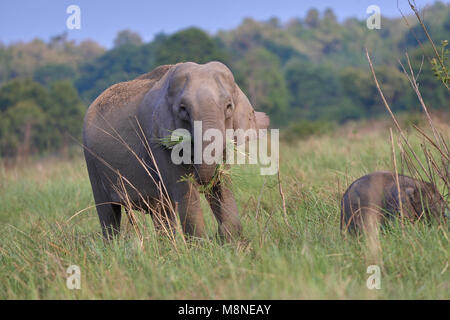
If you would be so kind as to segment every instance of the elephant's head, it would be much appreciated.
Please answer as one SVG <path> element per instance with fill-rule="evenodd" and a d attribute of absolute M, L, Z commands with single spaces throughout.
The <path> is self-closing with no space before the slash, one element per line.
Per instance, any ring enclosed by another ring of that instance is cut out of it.
<path fill-rule="evenodd" d="M 448 202 L 440 193 L 435 185 L 429 182 L 418 182 L 415 187 L 410 187 L 406 188 L 405 193 L 408 198 L 408 202 L 410 203 L 413 208 L 413 214 L 415 214 L 412 218 L 422 217 L 423 215 L 427 218 L 434 218 L 438 220 L 445 217 L 448 218 L 448 211 L 449 209 Z"/>
<path fill-rule="evenodd" d="M 194 121 L 202 121 L 202 133 L 211 128 L 219 130 L 224 138 L 223 149 L 220 150 L 222 155 L 225 149 L 225 129 L 232 129 L 266 129 L 269 125 L 269 119 L 264 113 L 256 112 L 245 95 L 237 85 L 231 72 L 225 65 L 219 62 L 212 62 L 205 64 L 199 64 L 189 62 L 173 65 L 163 77 L 159 80 L 145 97 L 144 104 L 152 107 L 153 112 L 151 116 L 152 126 L 152 134 L 163 139 L 170 135 L 176 129 L 183 128 L 189 131 L 194 138 Z M 194 164 L 197 178 L 200 183 L 207 183 L 214 175 L 216 168 L 216 164 Z M 201 142 L 203 146 L 209 142 Z"/>

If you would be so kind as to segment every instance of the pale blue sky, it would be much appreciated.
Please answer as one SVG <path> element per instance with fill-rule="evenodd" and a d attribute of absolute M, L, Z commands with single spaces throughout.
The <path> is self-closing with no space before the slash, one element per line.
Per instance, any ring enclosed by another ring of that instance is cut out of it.
<path fill-rule="evenodd" d="M 304 17 L 309 8 L 314 7 L 322 12 L 326 7 L 331 7 L 340 20 L 350 17 L 355 16 L 361 19 L 367 17 L 366 8 L 370 5 L 374 4 L 380 7 L 382 15 L 393 17 L 400 15 L 397 6 L 397 0 L 317 0 L 313 1 L 295 0 L 229 0 L 225 1 L 209 0 L 168 0 L 162 1 L 146 0 L 109 1 L 97 0 L 16 0 L 10 1 L 0 0 L 0 41 L 7 44 L 19 41 L 28 41 L 36 37 L 47 40 L 53 35 L 68 31 L 69 38 L 79 40 L 90 38 L 95 40 L 106 47 L 111 47 L 116 34 L 120 30 L 127 28 L 139 32 L 145 41 L 150 41 L 156 33 L 163 31 L 169 33 L 191 26 L 197 26 L 213 34 L 220 29 L 230 29 L 238 26 L 244 17 L 252 17 L 258 20 L 266 20 L 273 16 L 277 16 L 284 22 L 293 17 Z M 72 4 L 77 4 L 81 9 L 81 30 L 66 30 L 66 24 L 67 15 L 66 8 Z M 419 7 L 434 3 L 434 0 L 415 0 Z M 407 6 L 407 0 L 398 0 L 402 9 L 406 13 L 410 12 Z"/>

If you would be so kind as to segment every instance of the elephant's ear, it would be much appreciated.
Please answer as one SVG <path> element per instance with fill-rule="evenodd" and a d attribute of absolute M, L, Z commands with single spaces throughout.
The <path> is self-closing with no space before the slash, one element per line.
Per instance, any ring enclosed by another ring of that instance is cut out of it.
<path fill-rule="evenodd" d="M 426 196 L 426 191 L 417 183 L 415 187 L 409 187 L 405 188 L 405 193 L 407 201 L 417 210 L 420 211 L 422 210 L 422 203 Z"/>
<path fill-rule="evenodd" d="M 169 137 L 176 128 L 175 123 L 171 109 L 171 107 L 168 103 L 167 95 L 170 82 L 175 66 L 163 66 L 166 68 L 165 72 L 161 77 L 148 92 L 145 97 L 143 103 L 143 108 L 140 109 L 142 117 L 147 124 L 150 124 L 150 135 L 160 141 L 166 141 L 166 138 Z"/>
<path fill-rule="evenodd" d="M 416 198 L 419 196 L 417 188 L 410 187 L 406 187 L 408 188 L 405 188 L 405 193 L 408 200 L 413 203 L 416 203 L 418 199 Z"/>
<path fill-rule="evenodd" d="M 245 131 L 252 129 L 259 135 L 259 129 L 267 129 L 270 124 L 270 120 L 268 116 L 263 112 L 255 112 L 254 108 L 253 108 L 245 94 L 241 90 L 238 85 L 235 85 L 235 89 L 234 98 L 235 109 L 233 117 L 233 128 L 236 132 L 237 136 L 243 132 L 238 129 Z M 251 135 L 246 137 L 246 140 L 257 138 L 257 136 Z M 237 141 L 243 142 L 245 140 L 237 139 Z"/>

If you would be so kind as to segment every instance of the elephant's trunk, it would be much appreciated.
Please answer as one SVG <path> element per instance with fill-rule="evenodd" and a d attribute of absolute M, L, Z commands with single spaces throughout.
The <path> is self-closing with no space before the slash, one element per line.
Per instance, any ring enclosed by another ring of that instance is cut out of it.
<path fill-rule="evenodd" d="M 215 174 L 217 166 L 216 164 L 209 165 L 207 164 L 203 164 L 199 165 L 196 165 L 196 171 L 197 179 L 200 184 L 206 184 L 211 181 Z"/>
<path fill-rule="evenodd" d="M 210 153 L 205 154 L 205 148 L 215 141 L 206 140 L 206 141 L 202 140 L 202 163 L 195 165 L 195 170 L 197 179 L 200 184 L 205 184 L 209 183 L 214 176 L 218 165 L 217 161 L 210 163 L 205 159 Z M 222 139 L 225 139 L 224 131 L 224 125 L 217 124 L 217 121 L 210 121 L 204 120 L 202 124 L 202 137 L 205 137 L 205 132 L 210 129 L 215 129 L 220 131 L 222 135 Z M 223 159 L 223 155 L 224 149 L 223 143 L 219 145 L 216 143 L 213 155 L 217 157 L 217 159 Z"/>

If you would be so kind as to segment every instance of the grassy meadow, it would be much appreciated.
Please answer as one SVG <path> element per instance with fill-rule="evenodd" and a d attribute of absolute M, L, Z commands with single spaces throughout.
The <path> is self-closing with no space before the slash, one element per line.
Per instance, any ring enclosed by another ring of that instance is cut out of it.
<path fill-rule="evenodd" d="M 323 136 L 315 136 L 280 146 L 281 181 L 286 203 L 289 227 L 284 220 L 277 176 L 260 176 L 258 166 L 240 166 L 233 169 L 235 193 L 248 245 L 222 244 L 216 238 L 216 223 L 204 200 L 204 211 L 209 238 L 185 243 L 179 234 L 175 242 L 155 234 L 150 217 L 138 215 L 139 226 L 144 238 L 142 245 L 126 218 L 122 214 L 122 231 L 119 239 L 107 245 L 103 241 L 84 160 L 80 152 L 69 159 L 49 158 L 33 160 L 13 167 L 0 166 L 0 299 L 450 299 L 450 244 L 448 228 L 436 225 L 406 225 L 404 235 L 399 225 L 395 225 L 380 236 L 380 253 L 378 258 L 371 257 L 364 238 L 343 239 L 339 230 L 339 200 L 349 183 L 367 173 L 379 170 L 391 170 L 392 164 L 388 122 L 373 121 L 349 124 Z M 375 263 L 381 267 L 381 290 L 369 290 L 366 285 L 367 267 Z M 67 269 L 71 265 L 79 265 L 81 270 L 81 290 L 70 290 L 66 287 Z M 421 141 L 411 129 L 410 134 L 411 143 L 419 150 Z M 445 136 L 450 138 L 450 127 L 440 124 Z"/>

